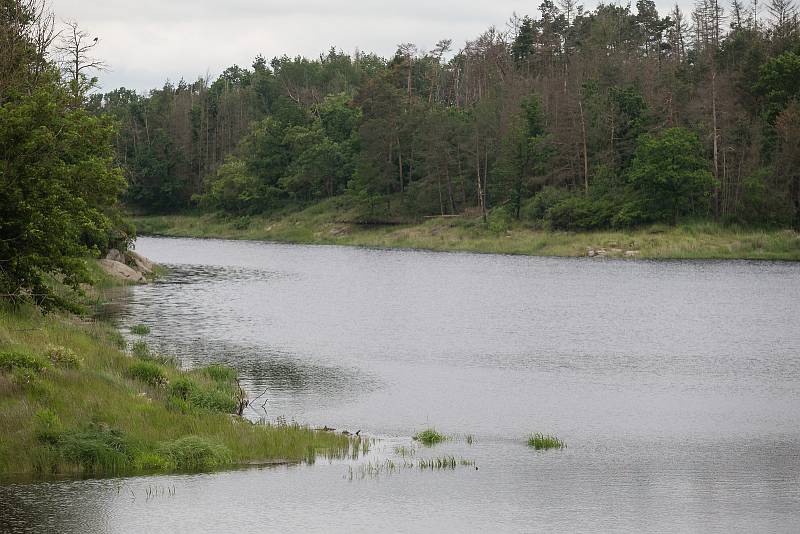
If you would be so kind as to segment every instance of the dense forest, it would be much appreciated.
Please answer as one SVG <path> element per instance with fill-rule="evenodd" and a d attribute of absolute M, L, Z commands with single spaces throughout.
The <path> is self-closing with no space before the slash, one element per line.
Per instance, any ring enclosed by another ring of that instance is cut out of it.
<path fill-rule="evenodd" d="M 257 58 L 250 69 L 231 66 L 215 80 L 169 83 L 145 96 L 124 88 L 91 97 L 95 112 L 113 115 L 119 124 L 115 149 L 128 177 L 127 202 L 141 211 L 167 213 L 196 207 L 233 214 L 267 213 L 304 206 L 332 196 L 345 195 L 359 203 L 364 221 L 465 213 L 521 218 L 555 228 L 588 229 L 702 218 L 757 226 L 800 224 L 800 36 L 796 7 L 788 0 L 723 6 L 715 0 L 701 0 L 689 14 L 676 7 L 664 17 L 650 0 L 640 0 L 635 7 L 604 4 L 589 12 L 569 0 L 557 4 L 544 0 L 535 16 L 513 16 L 504 29 L 491 28 L 457 50 L 447 38 L 427 52 L 408 42 L 389 59 L 359 52 L 349 55 L 333 49 L 316 59 L 297 57 Z"/>

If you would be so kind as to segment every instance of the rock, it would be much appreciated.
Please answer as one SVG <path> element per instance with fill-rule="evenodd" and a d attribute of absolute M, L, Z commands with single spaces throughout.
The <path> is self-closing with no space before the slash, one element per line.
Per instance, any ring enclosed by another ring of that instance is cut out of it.
<path fill-rule="evenodd" d="M 121 262 L 108 259 L 100 259 L 99 263 L 105 272 L 112 276 L 122 280 L 133 282 L 146 282 L 145 277 L 139 272 Z"/>
<path fill-rule="evenodd" d="M 122 253 L 119 250 L 111 248 L 107 254 L 106 259 L 113 261 L 124 263 L 125 259 Z"/>
<path fill-rule="evenodd" d="M 129 260 L 133 265 L 136 270 L 145 274 L 152 274 L 155 266 L 155 264 L 147 258 L 133 251 L 129 251 L 127 254 Z"/>
<path fill-rule="evenodd" d="M 587 256 L 589 257 L 593 257 L 596 255 L 596 251 L 594 249 L 590 249 L 589 251 L 588 249 Z"/>
<path fill-rule="evenodd" d="M 624 252 L 625 257 L 636 257 L 640 255 L 640 251 L 638 250 L 628 250 Z"/>

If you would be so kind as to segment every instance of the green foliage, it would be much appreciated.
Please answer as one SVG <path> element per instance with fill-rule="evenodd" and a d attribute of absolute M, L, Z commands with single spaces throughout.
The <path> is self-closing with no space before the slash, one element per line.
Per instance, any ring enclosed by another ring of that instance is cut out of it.
<path fill-rule="evenodd" d="M 616 207 L 611 200 L 604 198 L 595 200 L 582 195 L 574 195 L 561 200 L 548 210 L 545 215 L 545 220 L 549 222 L 552 228 L 566 230 L 591 230 L 609 227 L 616 211 Z"/>
<path fill-rule="evenodd" d="M 179 470 L 188 471 L 196 471 L 212 469 L 224 466 L 232 462 L 231 452 L 224 446 L 199 436 L 187 436 L 163 444 L 159 449 L 158 454 L 167 460 Z"/>
<path fill-rule="evenodd" d="M 563 188 L 550 186 L 546 186 L 526 202 L 522 208 L 521 212 L 522 218 L 530 220 L 543 220 L 549 210 L 562 201 L 567 199 L 570 195 L 569 191 Z"/>
<path fill-rule="evenodd" d="M 433 428 L 429 428 L 419 432 L 413 436 L 413 439 L 427 446 L 431 446 L 441 442 L 445 440 L 446 436 L 440 433 Z"/>
<path fill-rule="evenodd" d="M 683 128 L 671 128 L 664 131 L 657 136 L 646 134 L 640 137 L 635 157 L 632 163 L 628 176 L 629 183 L 640 196 L 644 206 L 653 221 L 675 223 L 680 216 L 692 214 L 704 214 L 715 181 L 708 168 L 708 164 L 703 155 L 699 138 L 696 134 Z"/>
<path fill-rule="evenodd" d="M 130 327 L 130 332 L 135 335 L 139 335 L 141 336 L 149 334 L 151 330 L 149 326 L 144 324 L 138 324 Z"/>
<path fill-rule="evenodd" d="M 558 449 L 562 449 L 566 447 L 566 443 L 555 436 L 549 435 L 545 435 L 541 433 L 534 433 L 528 439 L 528 446 L 538 450 Z"/>
<path fill-rule="evenodd" d="M 154 387 L 160 387 L 166 385 L 168 381 L 164 369 L 159 365 L 153 362 L 147 361 L 138 361 L 131 364 L 127 371 L 127 375 L 131 378 L 138 380 Z"/>
<path fill-rule="evenodd" d="M 53 411 L 49 409 L 43 409 L 36 412 L 34 421 L 36 438 L 41 442 L 53 445 L 57 445 L 63 431 L 63 427 L 59 416 Z"/>
<path fill-rule="evenodd" d="M 89 281 L 83 257 L 107 250 L 115 236 L 115 203 L 125 184 L 121 170 L 114 165 L 112 148 L 113 130 L 110 119 L 90 115 L 85 110 L 69 108 L 67 98 L 56 84 L 52 82 L 0 105 L 0 257 L 3 267 L 0 271 L 0 293 L 21 295 L 30 294 L 44 307 L 66 306 L 65 301 L 51 290 L 50 277 L 55 276 L 77 290 L 79 283 Z"/>
<path fill-rule="evenodd" d="M 34 373 L 41 373 L 49 366 L 47 362 L 37 357 L 27 353 L 18 351 L 4 351 L 0 353 L 0 371 L 7 372 L 11 372 L 17 370 L 21 370 L 30 371 Z"/>
<path fill-rule="evenodd" d="M 132 455 L 132 447 L 124 433 L 116 429 L 100 424 L 90 424 L 81 430 L 64 431 L 55 439 L 55 447 L 66 462 L 80 466 L 84 471 L 113 473 L 122 471 L 129 465 Z"/>
<path fill-rule="evenodd" d="M 232 384 L 237 378 L 237 373 L 235 369 L 221 364 L 212 364 L 202 368 L 200 371 L 216 382 L 226 384 Z"/>
<path fill-rule="evenodd" d="M 755 91 L 764 98 L 764 107 L 763 114 L 770 123 L 774 122 L 775 118 L 784 110 L 791 100 L 800 98 L 800 55 L 793 52 L 787 52 L 770 59 L 760 67 L 758 80 L 755 86 Z"/>
<path fill-rule="evenodd" d="M 82 361 L 74 351 L 66 347 L 60 346 L 49 346 L 46 353 L 50 361 L 57 367 L 68 369 L 77 369 L 81 367 Z"/>

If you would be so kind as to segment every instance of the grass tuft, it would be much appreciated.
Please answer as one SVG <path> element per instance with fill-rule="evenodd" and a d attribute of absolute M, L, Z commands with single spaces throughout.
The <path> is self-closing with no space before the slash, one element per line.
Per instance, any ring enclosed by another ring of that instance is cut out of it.
<path fill-rule="evenodd" d="M 431 446 L 435 444 L 439 443 L 445 440 L 446 436 L 440 433 L 433 428 L 429 428 L 422 431 L 413 436 L 413 439 L 427 446 Z"/>
<path fill-rule="evenodd" d="M 131 326 L 129 330 L 131 334 L 144 336 L 150 333 L 151 331 L 150 327 L 144 324 L 139 324 Z"/>
<path fill-rule="evenodd" d="M 537 450 L 562 449 L 566 447 L 566 443 L 555 436 L 549 435 L 545 435 L 541 433 L 534 433 L 528 439 L 528 446 L 529 446 Z"/>
<path fill-rule="evenodd" d="M 156 363 L 148 361 L 136 361 L 127 369 L 127 375 L 132 378 L 140 381 L 154 387 L 166 386 L 168 380 L 164 369 Z"/>

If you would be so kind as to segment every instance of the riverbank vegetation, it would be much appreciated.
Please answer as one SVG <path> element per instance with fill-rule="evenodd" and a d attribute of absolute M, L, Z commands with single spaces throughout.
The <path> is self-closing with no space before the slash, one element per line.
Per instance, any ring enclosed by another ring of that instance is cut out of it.
<path fill-rule="evenodd" d="M 382 225 L 365 225 L 354 222 L 345 199 L 331 199 L 302 211 L 279 215 L 255 215 L 243 217 L 218 214 L 153 215 L 131 217 L 141 234 L 211 238 L 265 240 L 283 242 L 346 245 L 382 248 L 410 248 L 441 251 L 456 251 L 570 257 L 593 255 L 597 256 L 663 259 L 733 259 L 800 260 L 800 234 L 790 229 L 759 229 L 699 221 L 689 221 L 675 225 L 649 225 L 637 228 L 586 232 L 548 230 L 506 217 L 490 214 L 488 225 L 476 214 L 453 217 L 433 217 L 419 223 Z"/>
<path fill-rule="evenodd" d="M 31 305 L 14 308 L 0 307 L 0 448 L 0 477 L 19 475 L 47 476 L 57 474 L 104 475 L 224 468 L 248 463 L 312 461 L 319 453 L 338 457 L 349 453 L 350 439 L 338 434 L 316 431 L 297 425 L 254 424 L 233 415 L 244 400 L 233 370 L 219 366 L 183 371 L 168 361 L 145 354 L 142 358 L 123 352 L 124 340 L 110 325 L 55 313 L 45 315 Z"/>
<path fill-rule="evenodd" d="M 571 2 L 556 3 L 546 0 L 536 14 L 513 16 L 504 28 L 492 28 L 462 45 L 445 38 L 426 51 L 406 42 L 388 59 L 360 52 L 352 55 L 333 49 L 317 58 L 257 57 L 250 69 L 233 65 L 215 79 L 168 83 L 144 96 L 124 88 L 91 97 L 95 112 L 115 117 L 120 129 L 114 147 L 130 183 L 125 203 L 144 214 L 179 214 L 191 209 L 218 214 L 251 231 L 248 220 L 292 220 L 291 214 L 319 204 L 344 209 L 339 218 L 358 224 L 419 225 L 427 216 L 456 217 L 454 232 L 444 220 L 432 223 L 440 231 L 490 243 L 468 246 L 490 251 L 504 248 L 505 234 L 491 229 L 535 228 L 526 239 L 546 250 L 567 246 L 564 232 L 600 231 L 614 236 L 599 241 L 617 242 L 654 225 L 671 228 L 660 235 L 693 234 L 671 254 L 669 241 L 650 248 L 653 256 L 694 257 L 796 257 L 796 235 L 778 231 L 800 227 L 800 32 L 792 1 L 774 0 L 752 8 L 734 0 L 730 6 L 703 0 L 689 13 L 677 8 L 660 14 L 651 0 L 640 0 L 633 6 L 601 5 L 589 12 Z M 272 230 L 282 240 L 313 241 L 308 233 L 325 230 L 301 226 Z M 382 230 L 362 238 L 402 247 L 404 239 Z M 420 232 L 409 231 L 406 241 L 429 240 L 423 224 Z M 701 232 L 710 249 L 705 253 L 690 243 Z M 765 249 L 791 247 L 791 253 L 759 251 Z"/>

